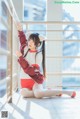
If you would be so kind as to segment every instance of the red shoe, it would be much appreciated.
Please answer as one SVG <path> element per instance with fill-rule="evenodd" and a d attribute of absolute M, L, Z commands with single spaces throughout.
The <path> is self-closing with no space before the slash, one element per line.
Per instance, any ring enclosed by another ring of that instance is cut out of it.
<path fill-rule="evenodd" d="M 59 96 L 62 96 L 62 94 L 59 94 Z"/>
<path fill-rule="evenodd" d="M 73 92 L 71 96 L 71 98 L 75 98 L 76 94 L 76 92 Z"/>
<path fill-rule="evenodd" d="M 55 96 L 60 96 L 61 98 L 62 94 L 60 94 Z"/>

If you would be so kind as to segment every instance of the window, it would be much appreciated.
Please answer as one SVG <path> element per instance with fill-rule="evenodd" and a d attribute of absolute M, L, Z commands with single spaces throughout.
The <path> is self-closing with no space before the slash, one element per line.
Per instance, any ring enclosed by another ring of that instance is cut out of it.
<path fill-rule="evenodd" d="M 28 17 L 28 10 L 24 10 L 24 17 Z"/>
<path fill-rule="evenodd" d="M 33 0 L 29 1 L 25 1 L 27 0 L 23 1 L 25 2 L 24 7 L 25 8 L 24 11 L 24 19 L 29 21 L 45 21 L 46 9 L 46 1 L 40 1 L 38 0 L 32 1 Z M 28 25 L 28 27 L 29 29 L 27 30 L 32 30 L 32 32 L 37 32 L 43 35 L 46 35 L 45 29 L 46 31 L 46 25 L 42 24 L 41 25 L 37 24 L 33 25 Z M 41 29 L 42 31 L 43 32 L 40 31 Z M 26 10 L 27 9 L 29 10 Z M 27 16 L 27 19 L 26 18 Z"/>
<path fill-rule="evenodd" d="M 0 22 L 0 97 L 3 97 L 5 95 L 6 91 L 6 83 L 7 69 L 7 54 L 6 56 L 7 47 L 8 43 L 7 45 L 7 34 L 8 30 L 7 30 L 6 26 L 4 26 L 3 22 Z M 0 9 L 1 13 L 1 17 L 5 23 L 7 20 L 7 10 L 6 6 L 4 2 L 1 2 L 0 6 L 1 4 Z"/>

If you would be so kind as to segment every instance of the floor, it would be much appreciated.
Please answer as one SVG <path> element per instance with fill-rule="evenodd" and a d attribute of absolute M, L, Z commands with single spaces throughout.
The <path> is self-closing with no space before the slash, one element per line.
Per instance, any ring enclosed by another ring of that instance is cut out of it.
<path fill-rule="evenodd" d="M 61 97 L 46 98 L 42 99 L 28 98 L 22 98 L 19 93 L 15 93 L 13 97 L 13 104 L 7 104 L 9 103 L 4 104 L 4 105 L 1 111 L 6 111 L 4 110 L 8 111 L 8 118 L 4 118 L 7 119 L 80 119 L 80 93 L 78 90 L 77 95 L 75 99 L 72 99 L 68 96 L 64 95 Z M 0 118 L 0 119 L 4 119 L 2 118 Z"/>

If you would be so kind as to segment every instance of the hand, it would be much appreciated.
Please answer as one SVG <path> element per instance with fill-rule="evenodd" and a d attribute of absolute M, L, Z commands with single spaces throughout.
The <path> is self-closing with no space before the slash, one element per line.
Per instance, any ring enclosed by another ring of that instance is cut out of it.
<path fill-rule="evenodd" d="M 18 51 L 16 51 L 16 54 L 18 57 L 22 56 L 22 53 Z"/>
<path fill-rule="evenodd" d="M 22 24 L 19 22 L 17 22 L 16 25 L 18 31 L 22 31 Z"/>

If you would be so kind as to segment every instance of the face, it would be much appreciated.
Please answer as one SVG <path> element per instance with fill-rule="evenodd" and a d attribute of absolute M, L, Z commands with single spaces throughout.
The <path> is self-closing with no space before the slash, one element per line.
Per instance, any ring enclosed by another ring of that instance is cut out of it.
<path fill-rule="evenodd" d="M 28 42 L 28 48 L 31 50 L 36 50 L 36 47 L 34 42 L 31 38 Z"/>

